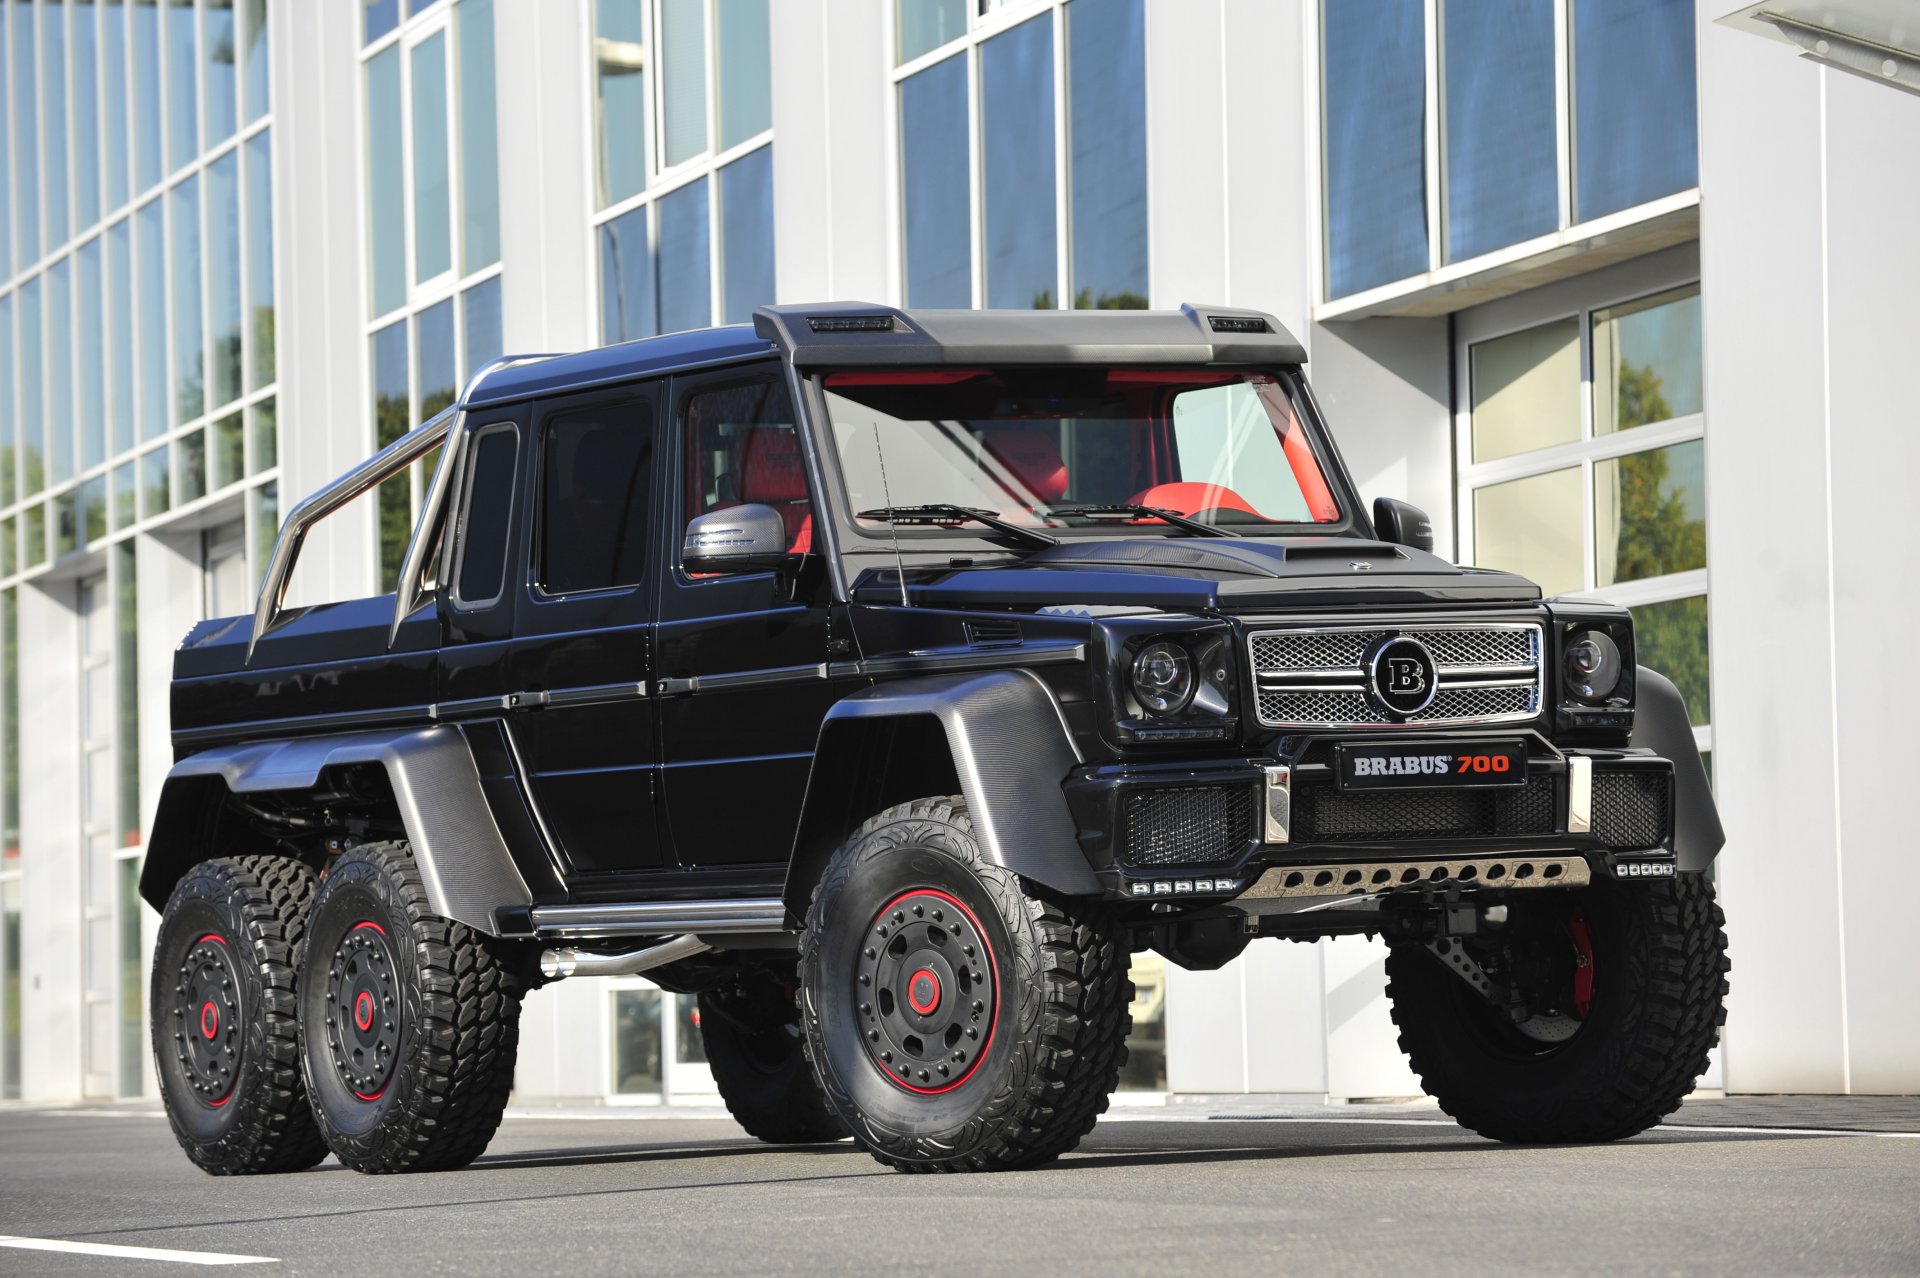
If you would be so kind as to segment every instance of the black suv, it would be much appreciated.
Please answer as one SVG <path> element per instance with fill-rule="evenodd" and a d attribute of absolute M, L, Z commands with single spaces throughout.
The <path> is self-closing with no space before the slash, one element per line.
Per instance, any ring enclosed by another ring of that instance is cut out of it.
<path fill-rule="evenodd" d="M 189 1157 L 217 1174 L 301 1169 L 327 1154 L 369 1173 L 459 1167 L 485 1149 L 511 1089 L 521 997 L 544 980 L 645 972 L 666 990 L 697 994 L 713 1074 L 738 1121 L 769 1142 L 854 1139 L 902 1171 L 1025 1168 L 1070 1150 L 1103 1112 L 1125 1057 L 1132 952 L 1214 969 L 1261 937 L 1384 936 L 1399 1040 L 1431 1093 L 1465 1125 L 1502 1141 L 1617 1139 L 1658 1122 L 1692 1087 L 1722 1020 L 1726 943 L 1707 871 L 1723 837 L 1679 694 L 1636 660 L 1630 614 L 1435 557 L 1425 516 L 1393 499 L 1362 506 L 1302 375 L 1303 348 L 1268 314 L 1200 305 L 1162 313 L 915 312 L 845 304 L 761 309 L 754 323 L 488 366 L 454 406 L 291 511 L 251 616 L 203 622 L 179 647 L 171 696 L 176 757 L 152 829 L 141 891 L 163 913 L 152 983 L 153 1036 L 166 1109 Z M 395 594 L 307 607 L 286 607 L 287 580 L 312 524 L 438 451 Z"/>

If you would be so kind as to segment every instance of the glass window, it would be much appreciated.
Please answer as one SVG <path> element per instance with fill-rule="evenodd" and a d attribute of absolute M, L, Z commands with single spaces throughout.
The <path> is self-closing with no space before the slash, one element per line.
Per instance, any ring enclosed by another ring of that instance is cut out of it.
<path fill-rule="evenodd" d="M 12 74 L 7 59 L 5 35 L 7 19 L 4 11 L 0 11 L 0 280 L 13 276 L 12 196 L 13 168 L 11 157 L 12 137 L 12 105 L 7 89 Z"/>
<path fill-rule="evenodd" d="M 562 595 L 637 585 L 645 574 L 653 425 L 651 404 L 644 398 L 555 416 L 545 427 L 537 579 L 546 595 Z"/>
<path fill-rule="evenodd" d="M 1047 309 L 1055 306 L 1058 268 L 1056 228 L 1052 24 L 1051 15 L 1042 15 L 982 44 L 980 58 L 984 204 L 985 304 L 990 307 Z"/>
<path fill-rule="evenodd" d="M 19 679 L 18 590 L 10 589 L 0 594 L 0 702 L 0 782 L 0 860 L 18 863 L 20 852 L 19 821 L 21 792 L 20 781 L 21 744 Z M 17 881 L 4 901 L 15 931 L 8 949 L 8 970 L 18 982 L 18 913 L 20 901 Z M 17 1008 L 17 984 L 8 988 L 8 1006 Z M 14 1059 L 6 1077 L 18 1082 L 18 1060 Z"/>
<path fill-rule="evenodd" d="M 676 1012 L 676 1062 L 682 1064 L 704 1064 L 708 1062 L 701 1025 L 698 996 L 687 994 L 675 994 Z"/>
<path fill-rule="evenodd" d="M 1425 93 L 1424 0 L 1342 0 L 1322 5 L 1324 165 L 1328 292 L 1335 299 L 1428 270 L 1430 262 L 1426 226 L 1424 143 Z"/>
<path fill-rule="evenodd" d="M 248 124 L 267 114 L 271 107 L 269 27 L 267 0 L 243 0 L 243 11 L 245 19 L 244 44 L 240 52 L 242 63 L 243 117 Z"/>
<path fill-rule="evenodd" d="M 1477 489 L 1474 493 L 1474 564 L 1514 572 L 1534 581 L 1547 596 L 1585 589 L 1582 481 L 1580 468 L 1572 467 Z"/>
<path fill-rule="evenodd" d="M 715 0 L 717 52 L 719 149 L 728 149 L 771 128 L 769 0 Z"/>
<path fill-rule="evenodd" d="M 206 443 L 204 430 L 196 429 L 178 440 L 175 450 L 177 468 L 176 492 L 179 503 L 186 504 L 204 496 L 207 491 Z"/>
<path fill-rule="evenodd" d="M 273 249 L 271 129 L 259 133 L 245 143 L 245 197 L 248 321 L 250 325 L 251 357 L 247 383 L 250 390 L 272 382 L 276 376 L 276 302 Z"/>
<path fill-rule="evenodd" d="M 250 490 L 250 507 L 253 513 L 256 544 L 254 554 L 255 572 L 268 559 L 276 539 L 279 527 L 277 482 L 268 482 Z"/>
<path fill-rule="evenodd" d="M 43 327 L 42 276 L 31 277 L 18 290 L 17 334 L 19 350 L 19 435 L 21 443 L 22 495 L 30 497 L 42 491 L 45 485 L 43 361 L 45 331 Z"/>
<path fill-rule="evenodd" d="M 277 465 L 278 455 L 277 410 L 274 397 L 268 396 L 249 409 L 251 452 L 251 472 L 257 474 L 271 469 Z"/>
<path fill-rule="evenodd" d="M 503 592 L 516 468 L 517 432 L 511 424 L 482 430 L 475 438 L 474 458 L 460 522 L 456 597 L 466 605 L 487 605 L 497 600 Z"/>
<path fill-rule="evenodd" d="M 602 320 L 602 340 L 610 344 L 654 335 L 657 331 L 652 257 L 648 234 L 650 208 L 644 204 L 604 224 L 600 229 Z"/>
<path fill-rule="evenodd" d="M 143 455 L 140 460 L 142 475 L 142 489 L 144 496 L 144 515 L 149 518 L 167 511 L 170 507 L 170 449 L 164 445 Z"/>
<path fill-rule="evenodd" d="M 24 530 L 24 551 L 22 567 L 31 570 L 47 563 L 47 506 L 42 503 L 30 506 L 26 512 Z"/>
<path fill-rule="evenodd" d="M 712 318 L 708 179 L 700 178 L 658 200 L 660 225 L 657 266 L 659 328 L 664 333 L 708 326 Z"/>
<path fill-rule="evenodd" d="M 453 403 L 458 394 L 454 325 L 454 302 L 450 298 L 420 313 L 415 322 L 415 343 L 419 401 L 417 419 L 425 422 Z"/>
<path fill-rule="evenodd" d="M 105 210 L 116 210 L 129 200 L 129 137 L 127 108 L 126 51 L 126 5 L 123 0 L 102 0 L 100 15 L 100 47 L 103 69 L 100 81 L 104 97 L 105 127 L 102 133 L 105 162 Z"/>
<path fill-rule="evenodd" d="M 395 29 L 400 21 L 399 0 L 362 0 L 364 17 L 364 38 L 366 43 L 371 43 Z"/>
<path fill-rule="evenodd" d="M 140 858 L 127 855 L 116 862 L 118 881 L 118 934 L 117 939 L 120 995 L 118 1035 L 118 1091 L 121 1096 L 138 1097 L 143 1089 L 143 1072 L 148 1048 L 143 1003 L 144 953 L 141 940 L 141 912 L 143 907 L 138 888 Z"/>
<path fill-rule="evenodd" d="M 613 991 L 613 1092 L 623 1095 L 661 1095 L 663 1091 L 663 1054 L 660 992 L 653 989 L 621 989 Z"/>
<path fill-rule="evenodd" d="M 74 169 L 73 180 L 75 227 L 81 231 L 100 220 L 100 102 L 98 84 L 98 37 L 95 0 L 75 0 L 71 12 L 71 38 L 73 98 L 72 115 Z M 109 77 L 116 70 L 109 64 Z"/>
<path fill-rule="evenodd" d="M 168 198 L 172 240 L 173 323 L 176 423 L 201 415 L 205 405 L 203 315 L 199 212 L 199 179 L 195 176 L 173 187 Z"/>
<path fill-rule="evenodd" d="M 404 304 L 406 298 L 404 157 L 401 130 L 404 117 L 402 107 L 400 49 L 393 45 L 367 62 L 367 150 L 372 313 L 379 316 Z"/>
<path fill-rule="evenodd" d="M 1701 313 L 1698 287 L 1692 287 L 1593 312 L 1593 415 L 1595 434 L 1604 434 L 1701 412 Z"/>
<path fill-rule="evenodd" d="M 12 575 L 18 568 L 18 536 L 15 519 L 11 517 L 0 521 L 0 575 Z"/>
<path fill-rule="evenodd" d="M 1596 534 L 1596 583 L 1603 586 L 1706 567 L 1706 533 L 1704 519 L 1704 444 L 1696 440 L 1594 463 L 1594 503 Z"/>
<path fill-rule="evenodd" d="M 682 410 L 691 483 L 689 517 L 744 502 L 775 506 L 787 524 L 790 548 L 801 552 L 811 547 L 811 505 L 799 453 L 791 401 L 783 383 L 764 377 L 726 386 L 699 390 L 688 397 Z"/>
<path fill-rule="evenodd" d="M 463 368 L 467 377 L 503 353 L 500 276 L 496 276 L 466 290 L 463 296 L 466 359 Z"/>
<path fill-rule="evenodd" d="M 1685 699 L 1693 725 L 1699 726 L 1711 723 L 1709 667 L 1708 602 L 1706 596 L 1695 596 L 1671 601 L 1637 606 L 1633 610 L 1638 663 L 1659 671 L 1673 681 Z"/>
<path fill-rule="evenodd" d="M 1691 0 L 1572 0 L 1574 221 L 1586 221 L 1697 185 L 1697 135 L 1695 7 Z"/>
<path fill-rule="evenodd" d="M 205 146 L 210 148 L 234 134 L 238 121 L 237 45 L 232 0 L 201 0 L 202 40 L 204 63 Z"/>
<path fill-rule="evenodd" d="M 1472 460 L 1478 463 L 1580 439 L 1580 402 L 1579 320 L 1571 317 L 1472 345 L 1470 353 Z"/>
<path fill-rule="evenodd" d="M 52 251 L 69 238 L 68 169 L 68 105 L 66 89 L 67 17 L 63 0 L 43 0 L 41 7 L 41 60 L 43 124 L 42 156 L 47 248 Z"/>
<path fill-rule="evenodd" d="M 39 94 L 36 69 L 36 11 L 31 5 L 15 4 L 8 6 L 13 20 L 10 38 L 13 67 L 11 85 L 13 93 L 12 116 L 15 138 L 14 150 L 19 251 L 18 260 L 24 267 L 41 257 L 39 201 Z"/>
<path fill-rule="evenodd" d="M 88 544 L 105 538 L 108 532 L 106 498 L 106 482 L 104 476 L 97 476 L 93 479 L 82 482 L 76 489 L 78 512 L 77 522 L 81 535 L 81 544 Z"/>
<path fill-rule="evenodd" d="M 773 172 L 773 146 L 768 145 L 751 152 L 719 171 L 721 231 L 722 324 L 750 322 L 755 307 L 773 302 L 775 291 Z"/>
<path fill-rule="evenodd" d="M 963 35 L 966 29 L 966 0 L 896 0 L 896 63 L 904 63 Z"/>
<path fill-rule="evenodd" d="M 644 0 L 594 0 L 594 42 L 598 207 L 603 208 L 640 192 L 646 185 L 645 136 L 648 121 Z"/>
<path fill-rule="evenodd" d="M 1073 306 L 1077 308 L 1140 309 L 1149 305 L 1144 26 L 1143 0 L 1075 0 L 1066 8 L 1068 69 L 1069 161 Z"/>
<path fill-rule="evenodd" d="M 161 74 L 159 0 L 130 0 L 132 36 L 132 85 L 133 99 L 131 115 L 136 191 L 144 191 L 160 180 L 163 174 L 162 141 Z"/>
<path fill-rule="evenodd" d="M 76 347 L 77 376 L 76 380 L 78 449 L 78 465 L 83 471 L 106 459 L 106 424 L 104 398 L 106 389 L 105 352 L 102 336 L 102 239 L 96 236 L 74 254 L 76 329 L 80 337 Z"/>
<path fill-rule="evenodd" d="M 451 268 L 451 222 L 448 144 L 448 102 L 446 35 L 437 33 L 411 50 L 411 94 L 413 117 L 414 277 L 416 282 L 431 279 Z"/>
<path fill-rule="evenodd" d="M 405 434 L 410 425 L 408 323 L 401 319 L 377 331 L 372 338 L 373 407 L 376 448 L 384 448 Z M 411 527 L 412 511 L 409 473 L 403 472 L 379 486 L 378 499 L 380 537 L 379 560 L 381 590 L 389 590 L 396 583 Z"/>
<path fill-rule="evenodd" d="M 198 153 L 198 115 L 196 85 L 197 62 L 194 0 L 171 0 L 166 15 L 168 144 L 167 159 L 169 169 L 177 169 L 190 162 Z"/>
<path fill-rule="evenodd" d="M 46 271 L 47 372 L 46 405 L 48 441 L 49 480 L 55 484 L 74 475 L 75 449 L 73 410 L 73 359 L 71 258 L 62 258 Z"/>
<path fill-rule="evenodd" d="M 470 273 L 499 260 L 497 127 L 494 72 L 495 53 L 493 0 L 464 0 L 455 11 L 459 61 L 459 113 L 462 215 L 462 271 Z"/>
<path fill-rule="evenodd" d="M 106 388 L 111 456 L 130 450 L 135 441 L 134 370 L 132 291 L 132 219 L 125 218 L 109 227 L 106 236 Z"/>
<path fill-rule="evenodd" d="M 1165 1091 L 1167 1086 L 1166 1041 L 1166 1007 L 1167 987 L 1164 958 L 1150 951 L 1133 956 L 1129 973 L 1133 988 L 1133 1000 L 1130 1008 L 1131 1028 L 1126 1042 L 1127 1058 L 1119 1079 L 1119 1089 L 1127 1091 Z"/>
<path fill-rule="evenodd" d="M 659 0 L 662 134 L 662 168 L 670 168 L 702 154 L 708 148 L 705 25 L 707 0 Z"/>
<path fill-rule="evenodd" d="M 967 111 L 967 59 L 956 55 L 899 83 L 900 157 L 904 219 L 905 301 L 912 308 L 965 308 L 972 305 L 972 253 L 969 224 L 970 192 Z"/>
<path fill-rule="evenodd" d="M 136 392 L 141 438 L 152 439 L 163 433 L 168 427 L 165 274 L 165 234 L 163 200 L 156 198 L 134 213 L 137 287 L 137 374 Z"/>
<path fill-rule="evenodd" d="M 16 453 L 18 440 L 15 415 L 13 411 L 15 380 L 13 376 L 14 298 L 10 295 L 0 295 L 0 505 L 11 505 L 17 495 Z M 11 575 L 12 568 L 7 568 L 1 575 Z M 11 537 L 6 542 L 11 547 Z"/>
<path fill-rule="evenodd" d="M 111 474 L 111 501 L 113 523 L 116 528 L 123 529 L 138 521 L 137 500 L 137 477 L 135 463 L 129 462 L 115 467 Z"/>
<path fill-rule="evenodd" d="M 210 405 L 217 406 L 237 398 L 242 393 L 242 307 L 240 225 L 239 152 L 231 149 L 207 168 L 208 306 L 212 335 Z"/>
<path fill-rule="evenodd" d="M 1443 242 L 1445 259 L 1450 262 L 1498 249 L 1555 230 L 1558 224 L 1554 0 L 1477 0 L 1442 5 L 1443 163 Z"/>
<path fill-rule="evenodd" d="M 245 477 L 245 438 L 243 414 L 235 412 L 217 421 L 213 427 L 213 443 L 211 461 L 211 486 L 216 491 Z"/>

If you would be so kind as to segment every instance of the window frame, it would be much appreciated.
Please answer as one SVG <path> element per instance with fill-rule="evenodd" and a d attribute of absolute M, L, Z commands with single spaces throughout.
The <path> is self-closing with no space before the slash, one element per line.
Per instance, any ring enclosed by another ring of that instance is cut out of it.
<path fill-rule="evenodd" d="M 1701 288 L 1697 250 L 1640 258 L 1599 275 L 1581 276 L 1534 292 L 1492 302 L 1456 315 L 1452 356 L 1455 397 L 1453 418 L 1456 563 L 1475 562 L 1475 493 L 1492 485 L 1577 468 L 1581 491 L 1582 586 L 1574 593 L 1594 595 L 1630 608 L 1710 596 L 1710 566 L 1608 585 L 1598 585 L 1594 485 L 1595 464 L 1695 441 L 1707 448 L 1706 408 L 1653 423 L 1599 434 L 1594 426 L 1593 316 L 1604 310 L 1678 290 Z M 1479 463 L 1473 463 L 1471 353 L 1475 345 L 1569 318 L 1578 322 L 1580 436 L 1572 441 Z M 1697 746 L 1704 751 L 1712 749 L 1711 721 L 1692 727 Z M 1712 636 L 1708 636 L 1710 671 Z"/>

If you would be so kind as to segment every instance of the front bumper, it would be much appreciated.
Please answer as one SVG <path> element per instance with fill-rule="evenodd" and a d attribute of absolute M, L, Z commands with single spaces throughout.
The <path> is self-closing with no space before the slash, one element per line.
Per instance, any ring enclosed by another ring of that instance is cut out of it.
<path fill-rule="evenodd" d="M 1222 899 L 1257 888 L 1265 894 L 1337 894 L 1448 881 L 1457 886 L 1546 886 L 1603 876 L 1639 878 L 1672 874 L 1675 789 L 1673 763 L 1644 750 L 1559 750 L 1538 734 L 1528 733 L 1526 784 L 1501 788 L 1441 787 L 1399 790 L 1342 790 L 1333 771 L 1333 749 L 1344 737 L 1295 739 L 1288 757 L 1177 764 L 1120 764 L 1082 769 L 1065 786 L 1083 848 L 1111 894 L 1128 899 Z M 1485 734 L 1421 734 L 1421 742 L 1487 741 Z"/>

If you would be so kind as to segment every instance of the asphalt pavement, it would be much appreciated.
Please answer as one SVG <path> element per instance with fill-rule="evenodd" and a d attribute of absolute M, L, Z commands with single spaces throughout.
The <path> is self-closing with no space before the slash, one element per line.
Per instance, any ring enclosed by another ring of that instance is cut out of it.
<path fill-rule="evenodd" d="M 1046 1170 L 1004 1175 L 909 1176 L 887 1171 L 848 1144 L 776 1149 L 749 1140 L 725 1118 L 527 1111 L 509 1117 L 485 1158 L 460 1173 L 364 1178 L 331 1162 L 295 1176 L 214 1179 L 190 1167 L 152 1105 L 58 1109 L 0 1106 L 0 1274 L 185 1274 L 204 1264 L 232 1263 L 234 1273 L 586 1275 L 852 1273 L 954 1278 L 983 1275 L 1322 1273 L 1567 1273 L 1920 1274 L 1920 1100 L 1695 1100 L 1665 1128 L 1607 1147 L 1507 1148 L 1459 1130 L 1429 1106 L 1178 1106 L 1122 1109 L 1104 1120 L 1079 1151 Z M 42 1246 L 109 1248 L 109 1255 L 39 1250 Z"/>

